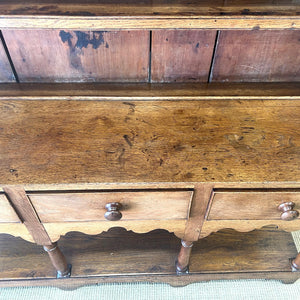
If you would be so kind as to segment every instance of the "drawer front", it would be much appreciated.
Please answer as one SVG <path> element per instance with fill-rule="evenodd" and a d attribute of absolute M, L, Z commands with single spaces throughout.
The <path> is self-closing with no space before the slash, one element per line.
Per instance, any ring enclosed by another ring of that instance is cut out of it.
<path fill-rule="evenodd" d="M 20 221 L 17 215 L 12 207 L 9 202 L 5 195 L 6 194 L 0 194 L 0 223 L 19 223 Z"/>
<path fill-rule="evenodd" d="M 177 190 L 175 191 L 136 191 L 102 192 L 81 192 L 59 193 L 27 193 L 30 199 L 39 216 L 40 220 L 44 223 L 76 221 L 106 221 L 104 215 L 107 211 L 105 207 L 107 204 L 117 202 L 122 205 L 121 211 L 122 215 L 121 220 L 153 220 L 188 219 L 189 209 L 193 192 L 189 190 Z"/>
<path fill-rule="evenodd" d="M 213 193 L 210 209 L 208 215 L 207 220 L 279 220 L 284 218 L 282 216 L 283 212 L 278 209 L 280 204 L 292 202 L 296 205 L 290 210 L 295 211 L 300 211 L 300 191 L 296 192 L 274 191 L 255 191 L 219 192 L 217 191 Z"/>

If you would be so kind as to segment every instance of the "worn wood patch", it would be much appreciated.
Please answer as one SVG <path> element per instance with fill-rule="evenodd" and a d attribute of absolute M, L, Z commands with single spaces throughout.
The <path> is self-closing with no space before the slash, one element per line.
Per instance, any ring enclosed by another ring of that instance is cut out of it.
<path fill-rule="evenodd" d="M 149 46 L 149 33 L 146 31 L 118 32 L 96 31 L 42 30 L 3 30 L 3 34 L 7 43 L 11 56 L 21 82 L 85 82 L 104 81 L 108 82 L 112 81 L 123 82 L 144 82 L 148 80 Z"/>

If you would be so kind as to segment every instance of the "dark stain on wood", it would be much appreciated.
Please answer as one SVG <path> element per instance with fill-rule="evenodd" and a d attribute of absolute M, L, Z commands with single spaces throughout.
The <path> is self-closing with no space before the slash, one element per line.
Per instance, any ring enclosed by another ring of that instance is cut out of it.
<path fill-rule="evenodd" d="M 248 15 L 250 12 L 250 10 L 248 9 L 243 9 L 241 12 L 242 15 Z"/>
<path fill-rule="evenodd" d="M 124 31 L 114 32 L 96 31 L 92 32 L 88 31 L 74 31 L 64 29 L 60 30 L 4 30 L 3 35 L 19 78 L 20 82 L 56 82 L 77 81 L 82 82 L 89 81 L 93 82 L 97 81 L 140 82 L 148 81 L 148 71 L 149 57 L 144 53 L 149 53 L 149 33 L 146 31 Z M 7 74 L 12 74 L 9 64 L 0 44 L 0 81 L 9 82 Z M 4 59 L 2 59 L 1 53 L 4 53 Z"/>
<path fill-rule="evenodd" d="M 18 171 L 17 170 L 12 168 L 12 169 L 9 170 L 10 173 L 16 177 L 18 177 Z"/>
<path fill-rule="evenodd" d="M 104 44 L 104 39 L 103 35 L 104 31 L 96 31 L 89 33 L 81 31 L 74 31 L 75 34 L 77 38 L 77 43 L 73 46 L 80 49 L 89 47 L 87 46 L 91 44 L 93 49 L 97 49 L 102 45 Z M 72 43 L 71 40 L 73 37 L 70 33 L 63 30 L 62 29 L 59 33 L 59 37 L 60 36 L 63 43 L 68 42 L 69 47 L 72 47 Z M 109 48 L 109 46 L 106 42 L 106 48 Z"/>
<path fill-rule="evenodd" d="M 131 115 L 135 113 L 135 109 L 136 105 L 133 103 L 127 102 L 123 102 L 124 105 L 129 105 L 129 107 L 130 113 L 127 115 Z"/>
<path fill-rule="evenodd" d="M 46 14 L 46 15 L 67 16 L 95 16 L 97 15 L 89 11 L 74 11 L 76 12 L 59 10 L 60 9 L 56 6 L 44 6 L 40 7 L 36 6 L 28 6 L 26 7 L 18 8 L 11 10 L 11 14 L 16 15 L 22 15 L 29 14 L 38 15 L 42 14 L 42 15 Z"/>
<path fill-rule="evenodd" d="M 59 33 L 59 35 L 63 43 L 68 42 L 69 46 L 73 45 L 72 44 L 71 42 L 72 36 L 70 33 L 63 30 L 62 29 Z"/>
<path fill-rule="evenodd" d="M 132 147 L 132 143 L 129 138 L 128 135 L 125 135 L 123 136 L 127 144 L 131 147 Z"/>
<path fill-rule="evenodd" d="M 61 30 L 59 33 L 59 35 L 63 43 L 67 42 L 69 47 L 70 53 L 69 57 L 71 66 L 75 68 L 76 69 L 83 70 L 83 69 L 80 57 L 78 55 L 80 54 L 78 50 L 77 48 L 76 50 L 76 44 L 74 47 L 71 40 L 73 37 L 71 34 L 71 33 Z"/>
<path fill-rule="evenodd" d="M 55 5 L 46 5 L 48 6 L 43 6 L 40 8 L 39 9 L 40 12 L 45 11 L 54 10 L 52 9 L 57 9 L 57 6 Z"/>
<path fill-rule="evenodd" d="M 91 35 L 87 33 L 80 31 L 75 31 L 75 33 L 77 37 L 77 42 L 75 45 L 75 47 L 82 49 L 83 47 L 86 48 L 90 44 L 92 45 L 93 49 L 95 49 L 99 48 L 100 45 L 104 44 L 103 32 L 100 31 L 92 32 Z M 91 36 L 92 34 L 92 38 Z"/>

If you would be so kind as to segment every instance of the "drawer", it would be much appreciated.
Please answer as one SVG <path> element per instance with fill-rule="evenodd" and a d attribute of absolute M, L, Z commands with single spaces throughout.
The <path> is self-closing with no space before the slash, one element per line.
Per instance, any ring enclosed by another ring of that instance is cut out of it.
<path fill-rule="evenodd" d="M 208 214 L 207 220 L 281 220 L 279 219 L 288 220 L 285 218 L 292 214 L 295 219 L 297 217 L 297 213 L 292 211 L 300 211 L 300 191 L 280 191 L 276 190 L 260 191 L 252 190 L 254 191 L 246 191 L 240 190 L 238 191 L 215 191 L 212 196 L 211 205 Z M 295 204 L 293 208 L 283 204 L 287 204 L 292 201 Z M 284 210 L 291 210 L 292 213 L 289 212 L 282 216 Z M 282 203 L 282 210 L 281 212 L 278 208 Z"/>
<path fill-rule="evenodd" d="M 20 221 L 17 215 L 12 207 L 9 202 L 5 195 L 6 194 L 0 194 L 0 223 L 19 223 Z"/>
<path fill-rule="evenodd" d="M 104 216 L 107 211 L 106 206 L 107 204 L 116 202 L 122 205 L 120 211 L 122 215 L 121 221 L 138 220 L 164 220 L 187 219 L 189 215 L 189 210 L 193 192 L 192 190 L 177 190 L 139 191 L 119 191 L 79 192 L 27 193 L 40 219 L 44 223 L 67 222 L 77 221 L 75 222 L 90 221 L 107 221 Z"/>

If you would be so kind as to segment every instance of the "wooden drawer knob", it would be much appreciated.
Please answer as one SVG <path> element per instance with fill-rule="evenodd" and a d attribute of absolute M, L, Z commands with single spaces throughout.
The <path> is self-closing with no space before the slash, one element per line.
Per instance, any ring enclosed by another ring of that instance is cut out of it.
<path fill-rule="evenodd" d="M 105 205 L 105 207 L 107 211 L 104 215 L 105 218 L 110 221 L 117 221 L 121 219 L 122 217 L 122 213 L 118 210 L 122 209 L 122 204 L 117 202 L 113 202 Z"/>
<path fill-rule="evenodd" d="M 293 202 L 287 202 L 283 203 L 278 206 L 278 210 L 282 212 L 281 217 L 282 220 L 289 221 L 294 219 L 298 217 L 299 216 L 299 212 L 297 210 L 293 210 L 295 203 Z"/>

